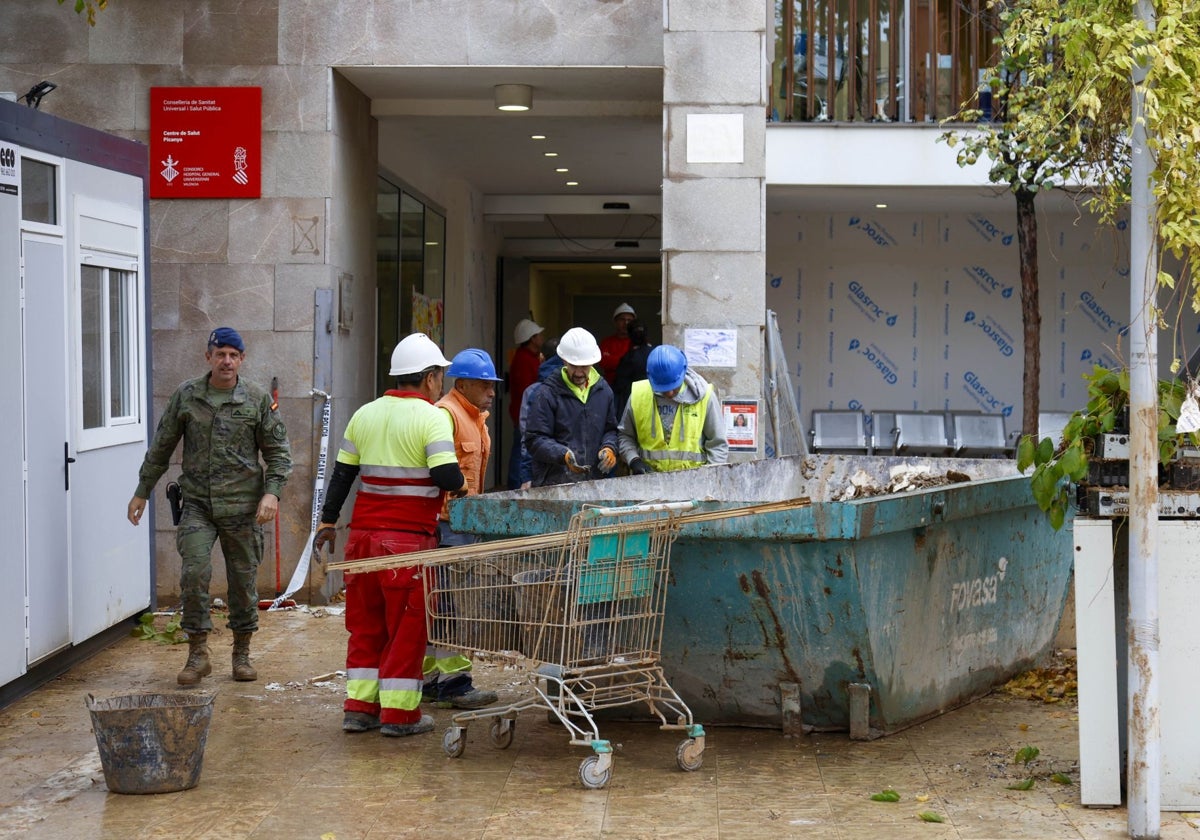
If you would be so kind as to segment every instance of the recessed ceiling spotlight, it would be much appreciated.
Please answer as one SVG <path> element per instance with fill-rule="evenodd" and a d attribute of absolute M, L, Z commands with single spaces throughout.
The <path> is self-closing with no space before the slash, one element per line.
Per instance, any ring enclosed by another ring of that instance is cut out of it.
<path fill-rule="evenodd" d="M 619 271 L 623 271 L 627 269 L 627 266 L 623 264 L 614 264 L 609 267 L 613 270 Z"/>
<path fill-rule="evenodd" d="M 542 140 L 546 139 L 546 135 L 534 134 L 536 135 L 531 135 L 531 139 L 534 140 Z"/>
<path fill-rule="evenodd" d="M 555 172 L 560 173 L 565 173 L 569 171 L 569 169 L 564 167 L 562 168 L 556 168 Z"/>
<path fill-rule="evenodd" d="M 553 152 L 546 152 L 543 156 L 550 157 L 557 157 L 559 153 Z"/>
<path fill-rule="evenodd" d="M 567 181 L 565 186 L 578 186 L 580 182 L 574 181 Z"/>
<path fill-rule="evenodd" d="M 522 84 L 501 84 L 494 87 L 495 108 L 502 111 L 529 111 L 532 107 L 532 87 Z"/>
<path fill-rule="evenodd" d="M 629 273 L 619 273 L 618 276 L 620 278 L 631 278 L 633 274 Z"/>
<path fill-rule="evenodd" d="M 874 206 L 878 209 L 885 209 L 889 206 L 885 203 L 878 203 Z"/>

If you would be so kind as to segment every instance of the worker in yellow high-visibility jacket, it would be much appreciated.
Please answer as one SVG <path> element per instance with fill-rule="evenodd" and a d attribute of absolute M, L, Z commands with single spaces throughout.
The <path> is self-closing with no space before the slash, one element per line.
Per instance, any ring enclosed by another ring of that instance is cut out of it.
<path fill-rule="evenodd" d="M 726 463 L 728 456 L 728 446 L 721 423 L 720 406 L 712 385 L 688 366 L 684 353 L 672 345 L 662 345 L 652 350 L 647 361 L 647 379 L 634 383 L 618 427 L 619 454 L 633 474 L 682 470 L 713 464 Z"/>

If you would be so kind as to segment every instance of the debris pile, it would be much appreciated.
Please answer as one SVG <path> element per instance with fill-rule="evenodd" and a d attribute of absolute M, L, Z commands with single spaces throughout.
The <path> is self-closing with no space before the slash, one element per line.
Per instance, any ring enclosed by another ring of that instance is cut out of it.
<path fill-rule="evenodd" d="M 1044 703 L 1054 703 L 1077 700 L 1078 691 L 1076 661 L 1073 651 L 1055 651 L 1051 662 L 1045 667 L 1028 671 L 1017 676 L 1000 688 L 1003 692 L 1023 699 L 1038 700 Z"/>
<path fill-rule="evenodd" d="M 849 479 L 849 483 L 836 498 L 837 501 L 848 501 L 854 499 L 910 491 L 971 481 L 971 475 L 953 470 L 948 470 L 943 474 L 936 474 L 927 466 L 900 465 L 891 468 L 889 482 L 881 486 L 875 478 L 862 469 L 855 472 Z"/>

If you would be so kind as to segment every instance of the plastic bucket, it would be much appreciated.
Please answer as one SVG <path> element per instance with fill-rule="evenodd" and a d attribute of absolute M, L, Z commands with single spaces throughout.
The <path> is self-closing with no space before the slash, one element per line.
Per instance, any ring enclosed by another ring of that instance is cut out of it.
<path fill-rule="evenodd" d="M 169 693 L 128 695 L 99 700 L 90 695 L 86 698 L 106 782 L 110 791 L 121 794 L 150 794 L 185 790 L 196 786 L 199 780 L 215 695 L 208 694 Z"/>

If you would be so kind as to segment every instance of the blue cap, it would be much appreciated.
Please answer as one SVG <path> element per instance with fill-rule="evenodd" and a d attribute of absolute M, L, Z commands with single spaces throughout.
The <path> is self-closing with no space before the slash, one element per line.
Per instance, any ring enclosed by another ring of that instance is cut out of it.
<path fill-rule="evenodd" d="M 228 327 L 221 327 L 211 331 L 208 341 L 208 347 L 230 346 L 236 349 L 240 352 L 244 352 L 245 348 L 244 342 L 237 331 Z"/>

